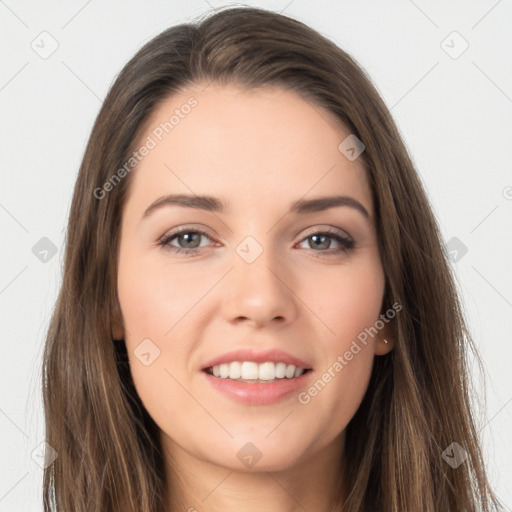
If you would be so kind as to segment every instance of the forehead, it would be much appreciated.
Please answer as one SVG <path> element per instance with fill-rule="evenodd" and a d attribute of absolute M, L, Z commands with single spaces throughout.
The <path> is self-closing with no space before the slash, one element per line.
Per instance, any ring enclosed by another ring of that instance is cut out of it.
<path fill-rule="evenodd" d="M 372 214 L 371 196 L 362 159 L 351 161 L 337 148 L 350 133 L 331 112 L 305 99 L 294 92 L 278 87 L 266 87 L 247 90 L 236 86 L 211 83 L 190 86 L 162 101 L 147 121 L 135 147 L 146 145 L 151 148 L 138 164 L 132 176 L 130 197 L 142 200 L 173 192 L 208 194 L 232 199 L 246 206 L 271 204 L 275 202 L 288 203 L 305 196 L 349 193 L 365 204 Z"/>

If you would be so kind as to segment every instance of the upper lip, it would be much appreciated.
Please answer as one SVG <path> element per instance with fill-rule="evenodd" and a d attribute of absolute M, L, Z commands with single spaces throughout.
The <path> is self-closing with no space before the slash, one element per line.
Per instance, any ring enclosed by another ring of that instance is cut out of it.
<path fill-rule="evenodd" d="M 235 350 L 225 353 L 210 360 L 202 367 L 202 371 L 220 364 L 236 361 L 250 361 L 258 363 L 271 362 L 284 362 L 284 363 L 305 369 L 311 369 L 310 365 L 301 359 L 282 350 L 278 349 L 271 349 L 259 351 L 248 348 Z"/>

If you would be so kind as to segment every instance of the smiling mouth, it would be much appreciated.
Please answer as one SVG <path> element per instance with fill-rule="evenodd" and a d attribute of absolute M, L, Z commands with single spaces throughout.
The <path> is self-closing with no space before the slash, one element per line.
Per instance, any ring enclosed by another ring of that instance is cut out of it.
<path fill-rule="evenodd" d="M 291 399 L 294 393 L 305 387 L 311 379 L 312 368 L 297 367 L 292 364 L 288 364 L 283 361 L 278 362 L 266 361 L 259 364 L 251 360 L 243 361 L 238 360 L 202 368 L 207 381 L 214 389 L 235 402 L 253 406 L 268 405 L 287 399 Z"/>
<path fill-rule="evenodd" d="M 292 380 L 297 379 L 307 374 L 313 370 L 309 369 L 297 368 L 292 365 L 287 365 L 286 370 L 280 369 L 280 371 L 275 371 L 269 370 L 265 375 L 259 374 L 257 378 L 244 378 L 239 372 L 226 374 L 225 370 L 222 375 L 220 374 L 219 367 L 210 367 L 203 370 L 207 374 L 217 379 L 222 380 L 241 382 L 251 384 L 257 383 L 266 384 L 276 382 Z M 253 375 L 245 374 L 245 377 L 253 377 Z"/>

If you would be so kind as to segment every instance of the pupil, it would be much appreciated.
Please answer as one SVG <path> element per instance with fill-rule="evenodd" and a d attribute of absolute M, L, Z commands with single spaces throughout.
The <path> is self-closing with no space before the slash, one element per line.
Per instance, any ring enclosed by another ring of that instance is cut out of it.
<path fill-rule="evenodd" d="M 196 237 L 199 238 L 198 233 L 187 233 L 183 235 L 181 235 L 185 240 L 186 242 L 184 243 L 188 244 L 191 242 L 190 238 Z M 197 243 L 194 247 L 193 248 L 197 247 Z M 193 244 L 193 239 L 192 242 Z M 195 241 L 197 242 L 197 240 Z"/>
<path fill-rule="evenodd" d="M 330 242 L 329 244 L 328 237 L 325 235 L 314 235 L 309 238 L 315 240 L 314 244 L 315 244 L 316 247 L 327 248 L 325 249 L 329 248 Z M 324 243 L 322 245 L 322 242 L 318 243 L 316 243 L 319 238 L 323 238 L 324 239 Z M 327 243 L 325 243 L 325 240 L 327 240 Z"/>

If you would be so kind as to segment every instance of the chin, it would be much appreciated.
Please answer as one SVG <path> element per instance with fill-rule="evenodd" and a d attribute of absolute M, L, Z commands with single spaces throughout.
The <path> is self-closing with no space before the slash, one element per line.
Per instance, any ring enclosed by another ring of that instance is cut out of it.
<path fill-rule="evenodd" d="M 299 448 L 299 442 L 289 437 L 285 440 L 279 435 L 275 439 L 265 438 L 266 432 L 259 435 L 236 436 L 235 440 L 230 440 L 230 446 L 227 446 L 216 455 L 214 463 L 234 471 L 251 473 L 264 472 L 275 472 L 287 470 L 298 466 L 301 462 L 301 455 L 306 451 L 304 447 Z M 235 456 L 227 458 L 226 455 L 231 452 Z"/>

